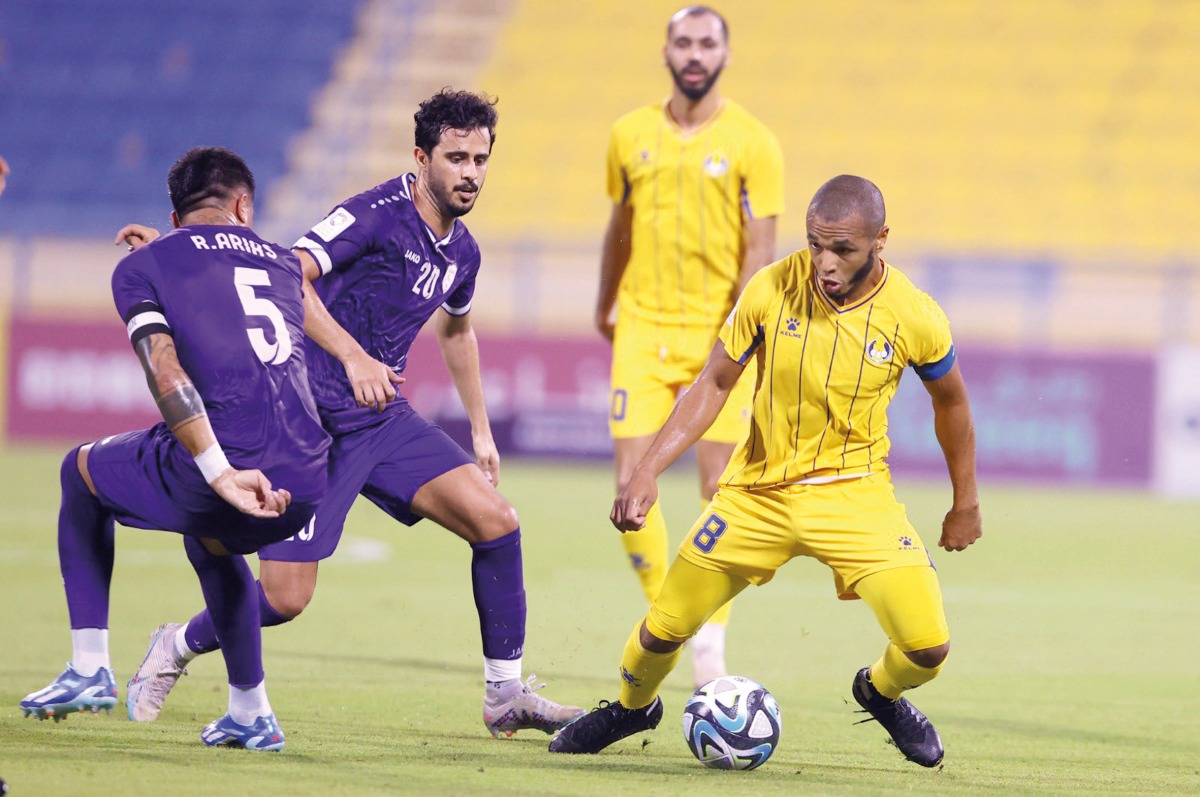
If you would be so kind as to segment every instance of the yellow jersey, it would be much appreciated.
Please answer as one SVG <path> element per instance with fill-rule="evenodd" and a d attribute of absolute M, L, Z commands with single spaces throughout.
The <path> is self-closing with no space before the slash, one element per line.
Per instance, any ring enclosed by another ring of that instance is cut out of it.
<path fill-rule="evenodd" d="M 745 220 L 775 216 L 783 212 L 783 164 L 780 143 L 766 127 L 737 104 L 725 98 L 716 114 L 700 128 L 685 133 L 671 118 L 664 102 L 645 106 L 620 118 L 612 127 L 607 159 L 607 188 L 613 202 L 633 207 L 631 255 L 618 289 L 620 314 L 655 323 L 716 329 L 732 307 L 739 290 L 746 243 Z"/>
<path fill-rule="evenodd" d="M 886 411 L 906 366 L 912 365 L 922 380 L 937 380 L 951 370 L 956 359 L 947 318 L 937 303 L 895 268 L 885 263 L 882 278 L 869 295 L 851 305 L 840 307 L 827 298 L 814 279 L 810 253 L 807 248 L 765 268 L 753 277 L 718 335 L 731 359 L 758 368 L 751 427 L 721 478 L 722 485 L 751 489 L 801 482 L 815 483 L 885 470 L 888 447 Z"/>

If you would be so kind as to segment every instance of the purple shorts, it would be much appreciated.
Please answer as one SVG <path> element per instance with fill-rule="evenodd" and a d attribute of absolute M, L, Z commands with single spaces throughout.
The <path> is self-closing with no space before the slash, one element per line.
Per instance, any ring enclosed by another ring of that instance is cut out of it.
<path fill-rule="evenodd" d="M 334 436 L 329 453 L 329 475 L 327 491 L 310 523 L 292 537 L 261 549 L 258 554 L 261 559 L 300 562 L 314 562 L 331 556 L 339 543 L 347 513 L 360 493 L 396 520 L 411 526 L 422 518 L 411 509 L 412 500 L 419 489 L 430 481 L 462 465 L 472 464 L 476 461 L 436 425 L 422 417 L 409 407 L 376 425 Z"/>
<path fill-rule="evenodd" d="M 246 554 L 292 535 L 307 525 L 316 507 L 316 503 L 292 503 L 281 518 L 260 519 L 241 513 L 218 496 L 205 482 L 189 454 L 163 423 L 149 429 L 112 436 L 96 442 L 88 454 L 87 467 L 102 506 L 113 513 L 116 521 L 128 527 L 177 532 L 185 535 L 218 539 L 233 553 Z"/>

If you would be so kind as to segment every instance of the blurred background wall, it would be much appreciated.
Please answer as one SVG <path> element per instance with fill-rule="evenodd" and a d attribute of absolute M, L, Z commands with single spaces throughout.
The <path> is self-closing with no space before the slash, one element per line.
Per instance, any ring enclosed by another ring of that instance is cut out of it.
<path fill-rule="evenodd" d="M 373 0 L 319 4 L 215 0 L 205 3 L 43 0 L 0 5 L 0 151 L 13 169 L 0 202 L 0 280 L 3 435 L 9 443 L 95 437 L 154 420 L 155 411 L 111 307 L 107 276 L 121 253 L 110 240 L 123 222 L 169 226 L 164 174 L 190 145 L 221 144 L 243 153 L 259 178 L 259 230 L 287 244 L 321 219 L 339 200 L 412 167 L 412 115 L 419 101 L 444 85 L 489 91 L 501 98 L 498 137 L 485 191 L 467 222 L 481 243 L 485 264 L 473 314 L 481 340 L 488 396 L 503 453 L 605 457 L 608 349 L 591 328 L 601 235 L 609 213 L 603 174 L 608 128 L 622 112 L 667 96 L 670 80 L 660 58 L 666 21 L 681 0 L 566 2 L 562 0 Z M 713 4 L 729 18 L 733 54 L 721 86 L 777 133 L 786 159 L 787 210 L 780 221 L 780 255 L 804 245 L 803 210 L 815 187 L 835 173 L 856 172 L 882 186 L 892 229 L 886 256 L 938 299 L 951 318 L 978 419 L 981 471 L 996 478 L 1154 487 L 1169 492 L 1200 492 L 1200 264 L 1191 241 L 1200 201 L 1200 3 L 1195 0 L 844 0 L 828 3 L 732 0 Z M 917 475 L 943 472 L 923 391 L 909 378 L 897 398 L 892 425 L 897 470 Z M 433 346 L 415 351 L 405 389 L 417 405 L 454 430 L 463 419 Z"/>

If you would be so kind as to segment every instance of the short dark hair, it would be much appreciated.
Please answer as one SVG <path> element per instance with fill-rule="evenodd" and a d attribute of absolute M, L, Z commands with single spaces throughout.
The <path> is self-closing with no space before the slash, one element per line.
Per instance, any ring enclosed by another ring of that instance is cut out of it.
<path fill-rule="evenodd" d="M 881 191 L 874 183 L 864 178 L 852 175 L 839 175 L 829 180 L 820 187 L 810 202 L 809 213 L 819 216 L 829 221 L 840 221 L 858 215 L 873 233 L 881 230 L 886 223 L 886 208 Z"/>
<path fill-rule="evenodd" d="M 702 5 L 689 5 L 674 13 L 667 24 L 667 40 L 670 41 L 674 25 L 677 21 L 687 17 L 693 17 L 707 15 L 714 16 L 720 24 L 725 43 L 729 43 L 729 31 L 726 19 L 713 8 Z"/>
<path fill-rule="evenodd" d="M 252 173 L 240 156 L 230 150 L 220 147 L 195 147 L 186 152 L 170 169 L 167 182 L 169 196 L 173 207 L 178 216 L 182 217 L 196 209 L 209 199 L 216 198 L 227 200 L 239 189 L 243 189 L 253 197 L 255 190 L 255 181 Z"/>
<path fill-rule="evenodd" d="M 495 107 L 498 100 L 483 93 L 474 93 L 445 87 L 439 92 L 421 103 L 415 117 L 415 146 L 430 154 L 446 130 L 469 130 L 486 128 L 490 135 L 491 146 L 495 144 L 495 129 L 498 117 Z"/>

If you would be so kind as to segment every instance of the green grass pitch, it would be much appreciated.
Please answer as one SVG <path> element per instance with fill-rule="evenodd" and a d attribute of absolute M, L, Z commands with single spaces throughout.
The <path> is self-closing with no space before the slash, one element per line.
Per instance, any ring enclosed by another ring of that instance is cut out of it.
<path fill-rule="evenodd" d="M 259 794 L 715 795 L 720 794 L 1200 794 L 1200 507 L 1135 493 L 983 486 L 985 538 L 966 553 L 937 555 L 955 647 L 941 679 L 911 695 L 943 734 L 948 753 L 942 770 L 924 770 L 901 759 L 876 724 L 854 725 L 848 689 L 855 670 L 873 661 L 885 643 L 865 605 L 836 601 L 828 573 L 817 563 L 796 560 L 764 588 L 748 590 L 736 605 L 729 635 L 729 668 L 765 683 L 778 698 L 785 722 L 781 746 L 771 761 L 750 774 L 707 771 L 693 760 L 680 736 L 679 717 L 691 680 L 686 656 L 665 687 L 666 716 L 660 728 L 591 757 L 550 756 L 541 733 L 493 742 L 481 723 L 481 662 L 465 544 L 429 523 L 402 529 L 364 501 L 352 512 L 342 550 L 321 569 L 317 598 L 300 621 L 264 632 L 264 653 L 271 699 L 287 734 L 287 749 L 277 755 L 206 749 L 197 740 L 201 726 L 224 712 L 226 689 L 219 655 L 196 661 L 155 724 L 130 724 L 122 714 L 72 717 L 60 724 L 22 719 L 16 703 L 58 673 L 71 652 L 55 547 L 59 451 L 8 449 L 0 459 L 0 642 L 0 773 L 16 795 Z M 617 695 L 616 667 L 623 643 L 645 606 L 607 517 L 612 492 L 606 467 L 506 463 L 500 487 L 522 514 L 529 614 L 525 668 L 550 682 L 545 694 L 585 706 Z M 148 632 L 165 620 L 183 621 L 200 606 L 199 590 L 176 536 L 121 529 L 112 599 L 111 648 L 120 689 L 142 657 Z M 693 473 L 683 466 L 663 478 L 663 501 L 676 540 L 700 511 Z M 914 523 L 932 546 L 949 496 L 945 485 L 899 484 Z"/>

